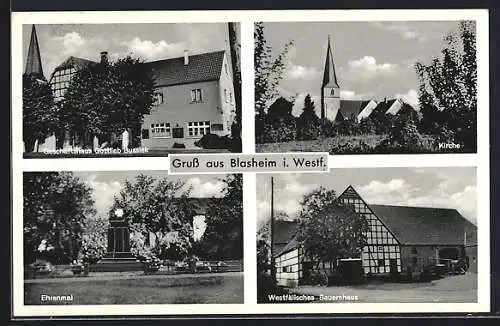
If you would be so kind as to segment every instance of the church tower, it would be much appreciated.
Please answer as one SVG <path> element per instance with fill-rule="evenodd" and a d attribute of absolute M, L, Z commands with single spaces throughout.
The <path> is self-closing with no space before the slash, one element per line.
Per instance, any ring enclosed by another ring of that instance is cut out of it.
<path fill-rule="evenodd" d="M 40 53 L 35 26 L 33 24 L 32 28 L 31 37 L 27 57 L 26 61 L 25 74 L 29 75 L 33 75 L 40 79 L 44 79 L 44 77 Z"/>
<path fill-rule="evenodd" d="M 336 117 L 340 107 L 340 87 L 338 84 L 337 78 L 335 70 L 333 58 L 330 41 L 330 35 L 328 38 L 328 42 L 324 73 L 321 91 L 321 116 L 322 120 L 326 119 L 334 121 Z"/>

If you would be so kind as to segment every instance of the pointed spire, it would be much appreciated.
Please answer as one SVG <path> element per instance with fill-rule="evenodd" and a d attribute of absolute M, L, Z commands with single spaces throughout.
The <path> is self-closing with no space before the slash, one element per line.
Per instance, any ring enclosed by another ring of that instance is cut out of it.
<path fill-rule="evenodd" d="M 323 80 L 322 87 L 328 86 L 329 87 L 334 87 L 341 88 L 338 84 L 333 58 L 330 41 L 330 35 L 328 35 L 328 43 L 326 59 L 325 64 Z"/>
<path fill-rule="evenodd" d="M 43 73 L 42 65 L 37 37 L 35 26 L 34 24 L 32 27 L 31 37 L 26 62 L 25 74 L 34 75 L 41 78 L 44 76 Z"/>

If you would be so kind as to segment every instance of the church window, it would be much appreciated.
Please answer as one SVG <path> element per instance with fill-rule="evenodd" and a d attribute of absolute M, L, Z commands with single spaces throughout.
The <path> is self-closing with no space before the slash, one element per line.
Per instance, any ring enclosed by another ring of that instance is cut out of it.
<path fill-rule="evenodd" d="M 224 98 L 226 103 L 228 103 L 228 93 L 226 89 L 224 89 Z"/>
<path fill-rule="evenodd" d="M 334 95 L 335 95 L 335 89 L 331 89 L 331 93 L 329 94 Z"/>

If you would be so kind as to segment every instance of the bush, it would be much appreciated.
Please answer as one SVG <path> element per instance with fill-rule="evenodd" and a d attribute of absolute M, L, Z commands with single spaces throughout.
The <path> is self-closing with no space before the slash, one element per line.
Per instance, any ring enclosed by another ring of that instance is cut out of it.
<path fill-rule="evenodd" d="M 324 121 L 320 128 L 321 134 L 322 136 L 327 137 L 336 137 L 338 134 L 337 130 L 333 121 L 327 120 L 325 121 Z"/>
<path fill-rule="evenodd" d="M 81 248 L 78 255 L 78 260 L 84 264 L 87 265 L 96 263 L 99 260 L 105 255 L 107 251 L 107 247 L 106 238 L 102 233 L 94 232 L 83 233 L 82 238 L 82 243 Z"/>
<path fill-rule="evenodd" d="M 335 154 L 362 154 L 373 153 L 374 149 L 374 148 L 365 142 L 361 140 L 360 139 L 358 144 L 348 143 L 340 144 L 336 145 L 331 148 L 330 153 Z"/>
<path fill-rule="evenodd" d="M 276 282 L 272 277 L 272 276 L 266 273 L 258 273 L 257 284 L 258 293 L 257 294 L 257 299 L 258 303 L 264 303 L 269 302 L 269 299 L 268 295 L 273 294 L 278 294 L 278 288 Z"/>
<path fill-rule="evenodd" d="M 185 144 L 183 143 L 177 143 L 177 142 L 173 144 L 172 148 L 186 148 Z"/>
<path fill-rule="evenodd" d="M 325 272 L 321 271 L 311 271 L 310 275 L 309 276 L 307 281 L 306 279 L 307 284 L 312 285 L 316 285 L 327 286 L 329 281 L 328 276 Z"/>
<path fill-rule="evenodd" d="M 262 141 L 266 143 L 285 142 L 295 140 L 296 132 L 296 125 L 294 120 L 287 121 L 283 118 L 271 123 L 265 123 L 264 126 L 263 137 Z"/>
<path fill-rule="evenodd" d="M 206 149 L 227 149 L 233 152 L 241 152 L 241 137 L 235 138 L 231 138 L 228 136 L 217 136 L 219 135 L 209 133 L 205 135 L 199 140 L 194 143 L 196 147 L 197 146 Z"/>

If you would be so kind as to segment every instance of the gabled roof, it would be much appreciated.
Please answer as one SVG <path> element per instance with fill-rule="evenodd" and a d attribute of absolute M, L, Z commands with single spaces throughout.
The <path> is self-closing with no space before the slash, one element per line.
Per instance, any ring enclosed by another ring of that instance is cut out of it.
<path fill-rule="evenodd" d="M 324 70 L 324 74 L 323 78 L 322 87 L 334 87 L 339 88 L 339 84 L 338 83 L 334 65 L 333 56 L 330 43 L 330 37 L 328 37 L 328 42 L 327 51 Z"/>
<path fill-rule="evenodd" d="M 455 209 L 439 208 L 398 206 L 384 205 L 368 205 L 372 210 L 392 232 L 401 244 L 410 245 L 459 245 L 464 243 L 464 235 L 466 231 L 473 232 L 477 227 L 467 220 Z"/>
<path fill-rule="evenodd" d="M 153 77 L 157 86 L 168 86 L 191 83 L 198 82 L 217 80 L 220 78 L 225 51 L 213 52 L 193 55 L 189 55 L 189 61 L 187 65 L 184 65 L 184 57 L 180 57 L 144 63 L 145 67 L 151 69 Z"/>
<path fill-rule="evenodd" d="M 298 241 L 296 236 L 293 236 L 289 242 L 283 247 L 278 250 L 274 253 L 274 257 L 280 256 L 281 255 L 292 250 L 296 249 L 298 246 Z"/>
<path fill-rule="evenodd" d="M 54 72 L 65 69 L 73 67 L 77 68 L 81 68 L 86 66 L 89 65 L 93 65 L 97 64 L 97 62 L 90 60 L 82 58 L 71 56 L 64 61 L 64 62 L 57 66 L 54 70 Z"/>
<path fill-rule="evenodd" d="M 273 224 L 273 244 L 287 244 L 295 234 L 298 223 L 298 221 L 275 220 Z"/>
<path fill-rule="evenodd" d="M 338 118 L 347 119 L 352 117 L 356 118 L 358 115 L 365 107 L 370 101 L 368 100 L 341 100 L 340 102 L 339 113 L 342 116 L 337 115 L 337 120 Z"/>
<path fill-rule="evenodd" d="M 372 111 L 372 113 L 376 111 L 382 111 L 380 112 L 386 113 L 388 109 L 392 106 L 397 99 L 392 99 L 390 100 L 386 100 L 378 103 L 377 107 Z"/>
<path fill-rule="evenodd" d="M 26 61 L 25 74 L 29 75 L 33 75 L 39 78 L 43 78 L 44 77 L 39 47 L 35 25 L 32 25 L 32 29 L 29 47 Z"/>

